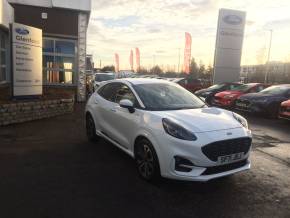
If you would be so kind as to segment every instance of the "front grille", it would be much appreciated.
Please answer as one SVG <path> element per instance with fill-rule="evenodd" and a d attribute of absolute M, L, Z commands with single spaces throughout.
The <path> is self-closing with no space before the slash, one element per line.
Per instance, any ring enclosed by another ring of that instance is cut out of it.
<path fill-rule="evenodd" d="M 240 168 L 244 166 L 249 163 L 247 159 L 245 159 L 245 160 L 229 164 L 220 166 L 209 167 L 201 174 L 204 175 L 209 175 L 216 174 L 232 170 Z"/>
<path fill-rule="evenodd" d="M 243 152 L 244 154 L 248 153 L 249 150 L 252 142 L 251 138 L 245 137 L 243 138 L 239 138 L 227 140 L 220 141 L 209 144 L 202 147 L 202 152 L 211 160 L 216 162 L 218 159 L 218 157 L 228 155 L 239 153 Z"/>

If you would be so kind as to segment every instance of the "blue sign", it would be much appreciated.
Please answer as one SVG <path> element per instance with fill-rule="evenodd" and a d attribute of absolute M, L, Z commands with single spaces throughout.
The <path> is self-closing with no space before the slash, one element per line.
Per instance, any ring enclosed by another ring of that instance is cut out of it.
<path fill-rule="evenodd" d="M 15 29 L 16 33 L 17 33 L 21 35 L 28 35 L 29 34 L 29 30 L 28 30 L 24 28 L 17 28 Z"/>
<path fill-rule="evenodd" d="M 244 20 L 240 17 L 236 15 L 228 15 L 223 17 L 223 21 L 228 24 L 235 25 L 240 25 L 243 21 Z"/>

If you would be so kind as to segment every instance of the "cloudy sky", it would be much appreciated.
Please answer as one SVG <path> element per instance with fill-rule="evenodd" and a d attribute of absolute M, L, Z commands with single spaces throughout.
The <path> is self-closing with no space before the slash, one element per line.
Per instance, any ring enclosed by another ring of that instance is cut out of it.
<path fill-rule="evenodd" d="M 114 64 L 114 53 L 120 54 L 120 69 L 129 69 L 129 58 L 130 50 L 139 47 L 141 55 L 141 65 L 145 67 L 151 67 L 154 63 L 162 66 L 165 70 L 168 68 L 173 68 L 177 69 L 179 58 L 179 50 L 181 55 L 181 66 L 183 62 L 184 36 L 184 32 L 189 32 L 192 36 L 192 56 L 196 58 L 197 62 L 201 61 L 206 65 L 213 64 L 213 60 L 218 13 L 219 8 L 227 8 L 247 11 L 247 22 L 243 47 L 242 64 L 253 64 L 265 62 L 269 45 L 269 38 L 270 34 L 269 29 L 273 29 L 273 36 L 271 56 L 271 61 L 290 61 L 290 0 L 149 0 L 92 0 L 92 10 L 88 33 L 88 53 L 93 54 L 96 65 L 102 60 L 102 65 L 109 65 Z"/>

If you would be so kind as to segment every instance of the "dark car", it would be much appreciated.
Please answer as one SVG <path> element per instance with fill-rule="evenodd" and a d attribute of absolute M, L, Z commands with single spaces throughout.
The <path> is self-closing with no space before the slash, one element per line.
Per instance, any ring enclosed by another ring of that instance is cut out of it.
<path fill-rule="evenodd" d="M 208 87 L 210 88 L 202 89 L 200 90 L 195 92 L 196 97 L 197 96 L 206 102 L 207 104 L 212 105 L 212 102 L 214 98 L 214 95 L 220 92 L 228 90 L 232 90 L 243 84 L 240 83 L 220 83 L 222 84 L 218 84 Z"/>
<path fill-rule="evenodd" d="M 278 115 L 279 110 L 281 103 L 282 102 L 288 100 L 290 97 L 290 84 L 286 84 L 284 85 L 276 85 L 265 89 L 258 93 L 252 93 L 244 95 L 238 98 L 235 105 L 235 109 L 243 111 L 245 111 L 253 113 L 258 113 L 266 115 L 272 118 L 276 118 Z"/>

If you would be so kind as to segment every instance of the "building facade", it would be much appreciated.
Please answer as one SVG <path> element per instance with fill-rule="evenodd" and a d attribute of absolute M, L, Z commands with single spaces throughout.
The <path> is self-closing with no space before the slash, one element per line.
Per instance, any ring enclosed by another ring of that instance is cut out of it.
<path fill-rule="evenodd" d="M 3 99 L 8 99 L 10 96 L 11 88 L 10 84 L 11 78 L 11 73 L 10 46 L 10 41 L 9 26 L 14 20 L 14 11 L 11 5 L 5 0 L 0 0 L 0 100 Z"/>
<path fill-rule="evenodd" d="M 7 100 L 13 98 L 11 89 L 12 85 L 11 74 L 10 48 L 9 35 L 9 24 L 14 22 L 42 29 L 43 35 L 42 65 L 43 81 L 43 97 L 52 99 L 72 97 L 79 101 L 85 101 L 86 95 L 86 48 L 87 30 L 91 8 L 91 0 L 0 0 L 2 7 L 0 7 L 2 16 L 0 15 L 1 62 L 0 63 L 1 68 L 0 75 L 0 98 Z"/>

